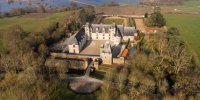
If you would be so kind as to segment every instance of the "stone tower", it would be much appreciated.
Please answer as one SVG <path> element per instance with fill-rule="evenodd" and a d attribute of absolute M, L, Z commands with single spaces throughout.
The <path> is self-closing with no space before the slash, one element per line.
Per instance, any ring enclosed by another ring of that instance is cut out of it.
<path fill-rule="evenodd" d="M 111 45 L 109 42 L 107 42 L 103 45 L 101 45 L 100 50 L 100 56 L 103 62 L 103 64 L 109 64 L 109 65 L 113 64 L 113 58 L 112 54 Z"/>
<path fill-rule="evenodd" d="M 91 40 L 91 36 L 90 27 L 91 26 L 90 23 L 86 23 L 85 28 L 85 32 L 87 35 L 87 40 Z"/>

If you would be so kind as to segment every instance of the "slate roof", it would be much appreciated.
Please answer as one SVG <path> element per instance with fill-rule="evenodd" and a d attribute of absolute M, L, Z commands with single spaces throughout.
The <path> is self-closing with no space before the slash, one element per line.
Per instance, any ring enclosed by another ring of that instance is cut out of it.
<path fill-rule="evenodd" d="M 119 25 L 111 24 L 112 25 L 108 24 L 91 24 L 91 28 L 93 33 L 96 33 L 96 29 L 98 28 L 98 32 L 101 33 L 103 32 L 103 29 L 105 29 L 105 32 L 108 33 L 109 29 L 114 28 L 116 28 L 116 32 L 115 36 L 120 36 L 118 37 L 122 36 L 123 30 L 123 25 Z"/>
<path fill-rule="evenodd" d="M 123 36 L 135 36 L 133 35 L 138 32 L 137 31 L 134 27 L 124 27 L 124 32 Z"/>
<path fill-rule="evenodd" d="M 79 41 L 80 43 L 81 41 L 84 37 L 85 36 L 85 32 L 84 28 L 81 28 L 80 31 L 70 38 L 69 43 L 69 45 L 76 44 L 74 45 L 79 45 Z"/>
<path fill-rule="evenodd" d="M 107 25 L 103 24 L 105 25 L 101 24 L 92 24 L 91 26 L 93 34 L 94 33 L 96 33 L 96 28 L 98 28 L 99 33 L 102 33 L 104 27 L 106 33 L 108 33 L 108 31 L 111 27 L 111 25 Z"/>
<path fill-rule="evenodd" d="M 124 29 L 123 25 L 117 25 L 116 30 L 116 34 L 113 36 L 116 36 L 121 37 L 123 33 Z"/>

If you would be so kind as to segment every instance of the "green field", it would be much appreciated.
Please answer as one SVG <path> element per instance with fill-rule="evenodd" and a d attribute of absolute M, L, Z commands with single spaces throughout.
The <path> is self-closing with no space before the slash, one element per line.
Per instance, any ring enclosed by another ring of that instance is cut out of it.
<path fill-rule="evenodd" d="M 22 27 L 25 31 L 30 32 L 38 32 L 42 30 L 44 28 L 48 27 L 51 23 L 56 21 L 63 22 L 64 22 L 65 17 L 70 13 L 66 12 L 60 12 L 58 13 L 48 13 L 32 14 L 28 15 L 20 16 L 15 17 L 7 18 L 0 19 L 0 29 L 5 29 L 10 27 L 11 26 L 18 25 Z"/>
<path fill-rule="evenodd" d="M 183 4 L 177 5 L 161 6 L 162 12 L 165 13 L 186 13 L 184 14 L 190 13 L 191 14 L 192 13 L 197 14 L 195 13 L 199 13 L 200 9 L 200 1 L 187 1 L 185 2 L 181 3 Z"/>
<path fill-rule="evenodd" d="M 180 33 L 182 37 L 186 42 L 192 49 L 199 59 L 200 59 L 200 15 L 188 15 L 180 14 L 182 15 L 175 14 L 171 15 L 173 14 L 165 14 L 165 17 L 167 21 L 167 25 L 170 27 L 177 27 L 180 31 Z"/>
<path fill-rule="evenodd" d="M 182 4 L 185 6 L 194 6 L 192 7 L 196 6 L 196 7 L 200 6 L 200 1 L 187 1 Z"/>
<path fill-rule="evenodd" d="M 104 24 L 111 24 L 116 23 L 114 24 L 120 25 L 124 24 L 124 20 L 122 19 L 105 19 L 101 22 Z"/>

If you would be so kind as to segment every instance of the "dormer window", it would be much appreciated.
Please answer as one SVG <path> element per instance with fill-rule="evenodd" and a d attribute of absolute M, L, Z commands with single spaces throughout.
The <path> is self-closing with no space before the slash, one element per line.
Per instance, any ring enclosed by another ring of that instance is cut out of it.
<path fill-rule="evenodd" d="M 96 28 L 96 32 L 100 31 L 98 30 L 100 29 Z"/>
<path fill-rule="evenodd" d="M 93 28 L 90 28 L 91 31 L 93 31 Z"/>
<path fill-rule="evenodd" d="M 103 31 L 104 34 L 105 32 L 105 28 L 104 27 L 102 31 Z"/>

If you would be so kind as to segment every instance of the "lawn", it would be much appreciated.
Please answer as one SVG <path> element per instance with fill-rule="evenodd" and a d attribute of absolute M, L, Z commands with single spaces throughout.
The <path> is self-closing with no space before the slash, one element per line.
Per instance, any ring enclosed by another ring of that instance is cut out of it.
<path fill-rule="evenodd" d="M 0 19 L 0 29 L 5 29 L 10 27 L 11 26 L 18 25 L 22 27 L 25 31 L 30 32 L 38 32 L 40 31 L 44 28 L 48 27 L 52 22 L 65 22 L 63 21 L 67 18 L 64 18 L 70 13 L 66 12 L 61 12 L 57 13 L 50 13 L 42 14 L 44 13 L 36 14 L 31 14 L 22 16 L 6 18 Z"/>
<path fill-rule="evenodd" d="M 104 24 L 111 24 L 116 23 L 114 24 L 120 25 L 124 24 L 124 20 L 122 19 L 105 19 L 101 22 Z"/>
<path fill-rule="evenodd" d="M 192 15 L 178 14 L 180 15 L 176 14 L 165 14 L 165 17 L 167 21 L 167 25 L 170 27 L 177 27 L 180 31 L 180 33 L 182 37 L 189 46 L 190 47 L 191 47 L 194 52 L 199 59 L 200 59 L 200 15 Z"/>

